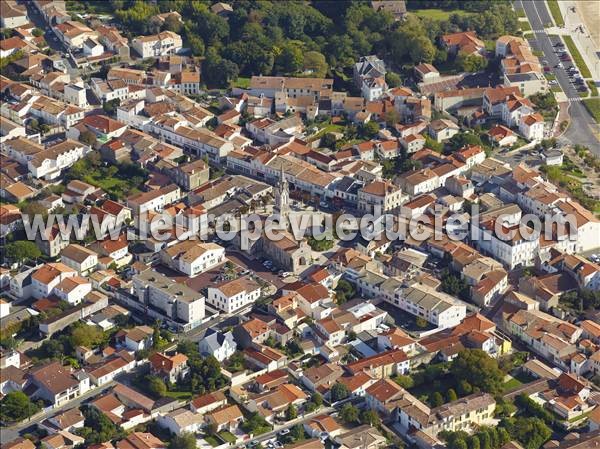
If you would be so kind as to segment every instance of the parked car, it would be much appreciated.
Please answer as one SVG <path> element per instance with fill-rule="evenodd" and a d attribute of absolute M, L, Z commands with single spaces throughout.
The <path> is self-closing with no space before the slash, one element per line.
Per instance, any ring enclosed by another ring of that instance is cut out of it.
<path fill-rule="evenodd" d="M 282 429 L 278 434 L 282 436 L 286 435 L 290 433 L 290 430 L 288 429 Z"/>

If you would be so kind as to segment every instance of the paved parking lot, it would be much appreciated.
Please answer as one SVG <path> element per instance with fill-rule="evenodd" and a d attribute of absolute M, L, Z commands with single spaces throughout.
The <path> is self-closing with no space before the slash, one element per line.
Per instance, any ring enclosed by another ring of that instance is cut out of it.
<path fill-rule="evenodd" d="M 248 269 L 254 272 L 259 277 L 274 285 L 278 290 L 285 284 L 281 277 L 264 267 L 261 262 L 255 259 L 251 259 L 239 252 L 234 250 L 226 250 L 226 254 L 229 260 L 230 260 L 244 269 Z"/>

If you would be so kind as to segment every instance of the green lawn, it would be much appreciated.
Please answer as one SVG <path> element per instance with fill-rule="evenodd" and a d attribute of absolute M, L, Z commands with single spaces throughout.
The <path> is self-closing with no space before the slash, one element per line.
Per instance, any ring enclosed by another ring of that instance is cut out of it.
<path fill-rule="evenodd" d="M 165 394 L 169 397 L 171 397 L 178 400 L 185 401 L 191 399 L 192 395 L 192 393 L 191 392 L 183 391 L 169 391 Z"/>
<path fill-rule="evenodd" d="M 565 35 L 563 37 L 564 41 L 568 48 L 575 63 L 579 69 L 583 78 L 590 78 L 592 77 L 591 73 L 584 60 L 581 54 L 577 48 L 571 36 Z"/>
<path fill-rule="evenodd" d="M 448 20 L 452 14 L 465 15 L 469 15 L 470 13 L 458 9 L 452 10 L 445 10 L 432 8 L 430 9 L 421 9 L 410 11 L 411 12 L 419 17 L 428 18 L 435 20 L 441 21 Z"/>
<path fill-rule="evenodd" d="M 525 13 L 524 9 L 520 8 L 515 9 L 515 11 L 519 18 L 523 18 L 526 17 L 526 13 Z"/>
<path fill-rule="evenodd" d="M 532 31 L 530 30 L 532 30 L 531 26 L 528 21 L 519 21 L 520 28 L 522 32 Z"/>
<path fill-rule="evenodd" d="M 593 80 L 589 80 L 588 79 L 587 84 L 591 92 L 591 96 L 595 97 L 598 96 L 598 89 L 594 81 Z"/>
<path fill-rule="evenodd" d="M 521 381 L 511 376 L 511 378 L 507 381 L 503 383 L 503 390 L 505 391 L 509 391 L 514 389 L 522 385 Z"/>
<path fill-rule="evenodd" d="M 595 98 L 591 99 L 587 99 L 583 101 L 584 104 L 597 123 L 600 123 L 600 99 L 598 98 Z"/>
<path fill-rule="evenodd" d="M 557 26 L 564 26 L 564 21 L 559 7 L 558 0 L 547 0 L 547 3 L 550 11 L 553 17 L 554 21 Z"/>
<path fill-rule="evenodd" d="M 548 81 L 557 79 L 556 78 L 556 76 L 550 72 L 546 72 L 544 75 Z"/>
<path fill-rule="evenodd" d="M 207 436 L 203 438 L 205 439 L 204 440 L 208 442 L 211 446 L 216 447 L 220 445 L 221 443 L 213 436 Z"/>
<path fill-rule="evenodd" d="M 236 87 L 244 89 L 248 89 L 250 86 L 250 82 L 251 78 L 247 77 L 238 77 L 237 80 L 232 83 L 233 87 Z"/>
<path fill-rule="evenodd" d="M 309 138 L 309 141 L 313 141 L 318 139 L 328 133 L 333 133 L 331 132 L 339 133 L 343 133 L 344 131 L 344 126 L 337 124 L 327 124 L 322 128 L 314 135 Z"/>
<path fill-rule="evenodd" d="M 227 431 L 223 431 L 218 434 L 218 435 L 225 441 L 229 443 L 235 443 L 236 439 L 236 437 L 231 433 Z"/>

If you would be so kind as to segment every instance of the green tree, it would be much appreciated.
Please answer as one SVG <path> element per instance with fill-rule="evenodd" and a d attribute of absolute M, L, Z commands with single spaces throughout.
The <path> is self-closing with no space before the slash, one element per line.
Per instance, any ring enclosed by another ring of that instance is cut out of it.
<path fill-rule="evenodd" d="M 278 70 L 285 74 L 295 74 L 302 69 L 304 62 L 304 55 L 299 45 L 289 44 L 282 49 L 280 54 L 276 57 L 275 63 Z"/>
<path fill-rule="evenodd" d="M 468 448 L 471 449 L 481 449 L 480 446 L 480 442 L 478 437 L 476 436 L 478 435 L 474 435 L 470 437 L 468 441 Z"/>
<path fill-rule="evenodd" d="M 163 380 L 155 376 L 146 376 L 145 381 L 148 392 L 156 398 L 160 398 L 166 396 L 167 390 L 166 386 Z"/>
<path fill-rule="evenodd" d="M 467 54 L 459 51 L 456 61 L 458 67 L 462 70 L 466 72 L 478 72 L 484 70 L 487 66 L 488 63 L 486 58 L 482 56 L 473 54 Z"/>
<path fill-rule="evenodd" d="M 331 133 L 326 133 L 321 137 L 320 142 L 320 146 L 325 148 L 334 149 L 335 147 L 336 141 L 336 137 Z"/>
<path fill-rule="evenodd" d="M 353 284 L 344 279 L 340 279 L 335 289 L 336 300 L 339 305 L 343 304 L 354 296 L 356 291 Z"/>
<path fill-rule="evenodd" d="M 34 242 L 28 241 L 15 241 L 7 244 L 5 248 L 5 253 L 7 257 L 11 260 L 21 264 L 26 261 L 30 260 L 32 261 L 42 256 L 42 254 L 38 246 Z"/>
<path fill-rule="evenodd" d="M 440 392 L 435 391 L 431 397 L 430 401 L 432 406 L 434 407 L 438 407 L 444 404 L 444 399 Z"/>
<path fill-rule="evenodd" d="M 351 404 L 347 403 L 342 408 L 340 412 L 340 418 L 347 424 L 354 424 L 358 422 L 359 418 L 359 411 L 356 407 Z"/>
<path fill-rule="evenodd" d="M 390 109 L 390 110 L 386 112 L 384 116 L 386 124 L 390 127 L 394 125 L 400 121 L 400 115 L 396 109 Z"/>
<path fill-rule="evenodd" d="M 96 135 L 90 131 L 86 130 L 81 133 L 79 137 L 79 141 L 89 146 L 93 146 L 96 144 L 97 140 Z"/>
<path fill-rule="evenodd" d="M 69 340 L 73 348 L 77 346 L 84 346 L 89 348 L 93 348 L 100 345 L 105 339 L 105 335 L 99 327 L 89 325 L 82 323 L 75 323 L 73 326 Z"/>
<path fill-rule="evenodd" d="M 317 392 L 316 392 L 311 396 L 311 400 L 317 407 L 321 407 L 323 404 L 323 399 L 321 394 Z"/>
<path fill-rule="evenodd" d="M 214 48 L 210 48 L 207 52 L 206 57 L 203 63 L 203 72 L 206 82 L 210 85 L 223 88 L 228 87 L 232 81 L 236 80 L 239 74 L 239 68 L 237 64 L 227 59 L 220 57 Z"/>
<path fill-rule="evenodd" d="M 163 24 L 163 29 L 177 33 L 180 33 L 183 25 L 179 19 L 178 19 L 174 14 L 172 15 L 167 16 Z"/>
<path fill-rule="evenodd" d="M 362 411 L 360 415 L 360 421 L 362 424 L 366 424 L 371 426 L 374 427 L 379 427 L 381 424 L 381 420 L 379 416 L 375 410 L 369 409 L 367 409 Z"/>
<path fill-rule="evenodd" d="M 401 86 L 402 82 L 400 75 L 394 72 L 389 71 L 388 73 L 387 71 L 385 78 L 386 82 L 390 88 Z"/>
<path fill-rule="evenodd" d="M 450 366 L 450 370 L 455 379 L 462 379 L 486 392 L 492 393 L 501 392 L 504 373 L 499 369 L 497 360 L 489 356 L 485 351 L 477 349 L 461 350 Z"/>
<path fill-rule="evenodd" d="M 510 424 L 507 428 L 513 438 L 517 439 L 522 444 L 525 449 L 538 449 L 549 439 L 552 434 L 551 430 L 541 419 L 534 417 L 520 417 L 517 419 L 512 418 L 509 420 Z"/>
<path fill-rule="evenodd" d="M 399 375 L 394 378 L 395 382 L 402 387 L 406 389 L 411 389 L 414 385 L 414 381 L 412 377 L 411 376 L 403 375 Z"/>
<path fill-rule="evenodd" d="M 305 439 L 305 434 L 303 426 L 301 424 L 297 424 L 290 429 L 290 437 L 291 437 L 293 441 L 301 441 Z"/>
<path fill-rule="evenodd" d="M 480 448 L 483 449 L 492 449 L 491 443 L 491 439 L 488 433 L 484 431 L 482 431 L 477 434 L 480 441 Z"/>
<path fill-rule="evenodd" d="M 450 402 L 454 401 L 458 399 L 458 397 L 454 389 L 450 388 L 447 392 L 447 401 Z"/>
<path fill-rule="evenodd" d="M 337 401 L 343 400 L 350 396 L 350 392 L 346 385 L 338 382 L 336 382 L 332 387 L 330 392 L 331 394 L 331 400 L 334 402 L 339 402 Z"/>
<path fill-rule="evenodd" d="M 179 435 L 173 436 L 169 443 L 168 448 L 171 449 L 196 449 L 196 438 L 194 434 L 189 432 L 184 432 Z"/>
<path fill-rule="evenodd" d="M 7 422 L 11 422 L 20 421 L 31 416 L 39 411 L 39 406 L 31 402 L 28 396 L 24 393 L 20 391 L 13 391 L 15 392 L 10 392 L 5 395 L 0 402 L 0 420 Z"/>
<path fill-rule="evenodd" d="M 80 408 L 85 418 L 84 423 L 84 427 L 76 430 L 75 433 L 85 438 L 85 444 L 88 445 L 97 444 L 116 439 L 122 438 L 126 435 L 123 429 L 116 425 L 105 415 L 101 411 L 94 407 L 85 405 Z"/>
<path fill-rule="evenodd" d="M 286 419 L 289 421 L 297 418 L 298 414 L 297 408 L 296 408 L 294 404 L 290 403 L 287 408 L 286 411 Z"/>
<path fill-rule="evenodd" d="M 308 73 L 313 77 L 318 78 L 322 78 L 326 76 L 328 69 L 328 65 L 325 56 L 321 53 L 317 51 L 309 51 L 304 53 L 303 64 L 303 72 Z"/>
<path fill-rule="evenodd" d="M 203 56 L 205 51 L 205 46 L 203 41 L 198 36 L 190 35 L 188 38 L 187 42 L 191 52 L 194 56 Z"/>
<path fill-rule="evenodd" d="M 472 132 L 461 132 L 456 134 L 448 141 L 448 145 L 451 151 L 456 151 L 466 146 L 482 146 L 484 145 L 480 137 L 476 133 Z"/>
<path fill-rule="evenodd" d="M 428 321 L 421 317 L 416 317 L 415 322 L 416 326 L 421 329 L 423 329 L 427 327 L 428 325 Z"/>
<path fill-rule="evenodd" d="M 367 139 L 371 139 L 375 137 L 378 133 L 380 129 L 378 124 L 377 123 L 373 121 L 366 122 L 368 123 L 362 124 L 359 128 L 359 133 L 362 138 Z"/>
<path fill-rule="evenodd" d="M 103 110 L 107 115 L 112 116 L 116 114 L 116 110 L 117 108 L 120 104 L 120 99 L 117 98 L 112 100 L 103 102 Z"/>

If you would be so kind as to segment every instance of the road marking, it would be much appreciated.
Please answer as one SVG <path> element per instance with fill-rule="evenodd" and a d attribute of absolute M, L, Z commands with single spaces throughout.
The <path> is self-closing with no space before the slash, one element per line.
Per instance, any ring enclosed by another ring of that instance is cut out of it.
<path fill-rule="evenodd" d="M 580 97 L 571 97 L 567 99 L 571 102 L 578 102 L 582 101 L 582 98 Z"/>

